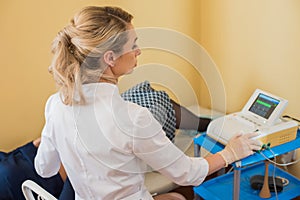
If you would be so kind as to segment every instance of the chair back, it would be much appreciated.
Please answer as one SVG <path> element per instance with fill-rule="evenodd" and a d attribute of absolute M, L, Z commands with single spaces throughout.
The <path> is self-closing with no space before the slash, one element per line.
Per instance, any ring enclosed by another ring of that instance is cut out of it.
<path fill-rule="evenodd" d="M 22 191 L 24 196 L 26 200 L 36 200 L 36 199 L 34 195 L 35 193 L 37 197 L 37 200 L 57 200 L 55 197 L 48 192 L 33 181 L 31 180 L 27 180 L 25 181 L 24 181 L 21 187 L 22 187 Z"/>

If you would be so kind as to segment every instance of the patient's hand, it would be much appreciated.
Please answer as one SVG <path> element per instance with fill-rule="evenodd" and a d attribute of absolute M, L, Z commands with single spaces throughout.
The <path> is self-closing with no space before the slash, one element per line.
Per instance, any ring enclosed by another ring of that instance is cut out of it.
<path fill-rule="evenodd" d="M 38 138 L 33 141 L 33 145 L 37 148 L 39 147 L 41 140 L 40 136 L 39 138 Z"/>

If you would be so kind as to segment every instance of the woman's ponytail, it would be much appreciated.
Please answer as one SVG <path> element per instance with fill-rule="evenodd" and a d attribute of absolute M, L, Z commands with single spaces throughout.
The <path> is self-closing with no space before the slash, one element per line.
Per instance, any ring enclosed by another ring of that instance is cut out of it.
<path fill-rule="evenodd" d="M 107 67 L 102 60 L 103 54 L 109 50 L 116 52 L 121 52 L 123 47 L 128 39 L 127 34 L 120 34 L 127 31 L 132 18 L 130 14 L 117 7 L 103 7 L 89 6 L 78 12 L 66 27 L 58 33 L 52 44 L 52 52 L 54 56 L 51 64 L 49 68 L 50 73 L 52 73 L 57 86 L 60 92 L 63 103 L 67 105 L 78 104 L 82 104 L 86 102 L 82 91 L 82 84 L 99 82 L 101 76 L 106 67 Z"/>
<path fill-rule="evenodd" d="M 53 75 L 55 81 L 62 96 L 62 101 L 67 105 L 72 105 L 75 98 L 74 99 L 75 92 L 78 92 L 80 98 L 77 103 L 84 103 L 84 95 L 81 96 L 82 92 L 81 87 L 82 83 L 81 82 L 80 67 L 81 63 L 77 59 L 75 56 L 75 46 L 72 44 L 70 36 L 66 30 L 69 27 L 63 29 L 65 30 L 60 31 L 55 39 L 54 39 L 52 47 L 52 51 L 54 55 L 50 68 L 50 71 Z"/>

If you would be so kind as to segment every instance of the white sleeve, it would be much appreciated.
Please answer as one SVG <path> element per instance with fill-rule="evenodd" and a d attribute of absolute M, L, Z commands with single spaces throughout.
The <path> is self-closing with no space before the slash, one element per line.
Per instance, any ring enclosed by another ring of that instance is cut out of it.
<path fill-rule="evenodd" d="M 42 136 L 40 145 L 38 148 L 37 154 L 34 161 L 35 169 L 38 174 L 42 177 L 47 178 L 55 175 L 58 173 L 60 166 L 60 159 L 58 153 L 55 148 L 52 144 L 48 137 L 44 137 Z"/>
<path fill-rule="evenodd" d="M 148 110 L 143 110 L 136 119 L 135 124 L 136 129 L 135 133 L 133 150 L 136 156 L 137 156 L 153 168 L 161 173 L 176 183 L 180 185 L 197 185 L 201 184 L 204 180 L 208 173 L 208 162 L 203 158 L 196 158 L 188 157 L 167 138 L 159 123 L 146 111 Z"/>
<path fill-rule="evenodd" d="M 41 138 L 41 142 L 38 148 L 36 158 L 35 156 L 34 164 L 36 172 L 41 176 L 47 178 L 45 177 L 50 177 L 55 175 L 58 173 L 61 163 L 59 155 L 55 147 L 51 141 L 51 140 L 53 133 L 53 129 L 49 115 L 49 108 L 48 110 L 49 99 L 46 106 L 45 116 L 46 118 L 46 123 L 43 129 Z"/>

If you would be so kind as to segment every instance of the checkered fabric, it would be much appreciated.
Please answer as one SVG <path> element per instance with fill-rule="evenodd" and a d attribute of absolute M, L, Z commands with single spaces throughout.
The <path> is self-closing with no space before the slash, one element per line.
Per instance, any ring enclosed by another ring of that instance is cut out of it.
<path fill-rule="evenodd" d="M 175 111 L 169 97 L 167 93 L 163 91 L 157 91 L 153 89 L 148 81 L 143 81 L 145 82 L 140 83 L 121 94 L 122 98 L 126 101 L 132 102 L 144 107 L 148 108 L 153 115 L 156 120 L 161 124 L 163 129 L 166 133 L 167 137 L 174 143 L 175 129 L 176 131 L 176 124 Z"/>

